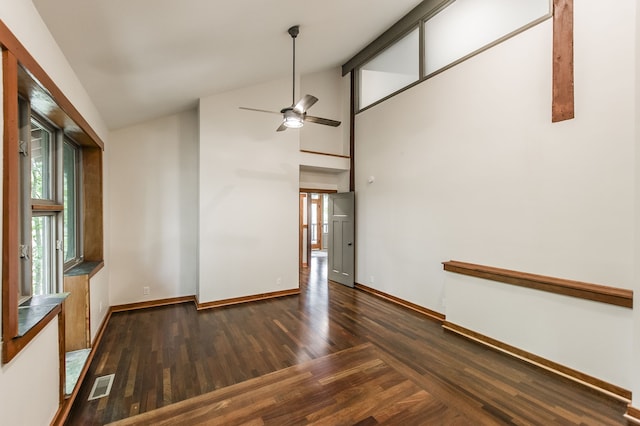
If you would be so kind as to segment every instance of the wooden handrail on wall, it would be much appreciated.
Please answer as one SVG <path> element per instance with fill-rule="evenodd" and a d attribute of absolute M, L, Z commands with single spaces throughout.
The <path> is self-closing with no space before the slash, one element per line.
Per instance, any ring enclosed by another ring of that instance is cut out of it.
<path fill-rule="evenodd" d="M 612 287 L 534 274 L 451 260 L 443 263 L 444 270 L 456 273 L 538 290 L 610 304 L 633 309 L 633 290 Z"/>

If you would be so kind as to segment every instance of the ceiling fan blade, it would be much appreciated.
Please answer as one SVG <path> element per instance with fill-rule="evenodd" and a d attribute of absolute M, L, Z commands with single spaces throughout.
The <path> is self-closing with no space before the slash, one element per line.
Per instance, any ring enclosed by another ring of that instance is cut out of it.
<path fill-rule="evenodd" d="M 266 110 L 253 108 L 243 107 L 239 107 L 239 109 L 247 110 L 251 111 L 262 112 L 267 113 L 280 115 L 281 113 L 279 112 Z"/>
<path fill-rule="evenodd" d="M 298 112 L 303 113 L 306 111 L 319 100 L 315 97 L 313 96 L 308 94 L 303 97 L 303 98 L 299 100 L 293 108 Z"/>
<path fill-rule="evenodd" d="M 287 128 L 284 124 L 283 122 L 276 130 L 278 132 L 280 132 L 286 130 Z"/>
<path fill-rule="evenodd" d="M 324 118 L 306 115 L 305 120 L 305 121 L 313 123 L 326 125 L 334 127 L 338 127 L 341 123 L 340 121 L 333 120 Z"/>

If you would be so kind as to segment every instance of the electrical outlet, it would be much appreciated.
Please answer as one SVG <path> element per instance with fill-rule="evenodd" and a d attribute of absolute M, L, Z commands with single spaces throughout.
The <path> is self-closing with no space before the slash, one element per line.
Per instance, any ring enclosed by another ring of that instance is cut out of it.
<path fill-rule="evenodd" d="M 374 282 L 374 277 L 372 274 L 370 277 L 370 284 L 373 284 Z"/>
<path fill-rule="evenodd" d="M 102 313 L 103 309 L 103 303 L 101 300 L 99 303 L 99 312 Z"/>
<path fill-rule="evenodd" d="M 149 295 L 150 293 L 150 287 L 148 286 L 144 286 L 143 289 L 143 295 Z"/>
<path fill-rule="evenodd" d="M 281 285 L 282 283 L 282 278 L 280 277 L 278 277 L 276 281 L 276 285 Z"/>

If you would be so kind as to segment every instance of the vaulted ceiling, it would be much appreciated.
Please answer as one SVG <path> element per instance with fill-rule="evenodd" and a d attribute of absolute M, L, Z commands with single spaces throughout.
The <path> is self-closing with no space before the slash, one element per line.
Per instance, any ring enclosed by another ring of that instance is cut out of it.
<path fill-rule="evenodd" d="M 300 35 L 296 41 L 298 71 L 304 74 L 340 66 L 418 4 L 421 0 L 325 0 L 319 1 L 287 0 L 238 0 L 232 1 L 190 0 L 33 0 L 39 12 L 111 130 L 193 107 L 200 97 L 276 79 L 291 77 L 291 42 L 286 30 L 293 25 L 300 24 Z"/>

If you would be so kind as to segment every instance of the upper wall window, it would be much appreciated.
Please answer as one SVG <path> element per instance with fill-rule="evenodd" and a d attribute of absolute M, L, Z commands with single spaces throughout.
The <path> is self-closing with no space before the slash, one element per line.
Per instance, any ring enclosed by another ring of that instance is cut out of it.
<path fill-rule="evenodd" d="M 363 108 L 419 80 L 420 76 L 419 67 L 419 28 L 415 29 L 365 64 L 359 70 L 360 92 L 359 105 Z"/>
<path fill-rule="evenodd" d="M 487 46 L 534 21 L 549 12 L 549 0 L 457 0 L 429 19 L 424 24 L 424 44 L 425 72 L 427 76 L 453 63 L 462 58 Z"/>
<path fill-rule="evenodd" d="M 357 111 L 362 110 L 382 101 L 416 83 L 422 81 L 487 49 L 552 16 L 551 1 L 547 0 L 425 0 L 342 67 L 343 75 L 355 70 L 357 82 Z"/>

